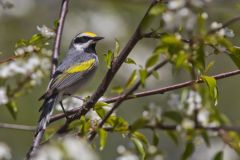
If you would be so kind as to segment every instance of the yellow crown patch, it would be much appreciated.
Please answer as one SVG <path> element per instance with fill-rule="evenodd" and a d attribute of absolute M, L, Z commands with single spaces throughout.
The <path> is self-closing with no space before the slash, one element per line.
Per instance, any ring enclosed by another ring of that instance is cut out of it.
<path fill-rule="evenodd" d="M 91 32 L 84 32 L 83 34 L 88 36 L 91 37 L 96 37 L 97 35 L 95 33 Z"/>

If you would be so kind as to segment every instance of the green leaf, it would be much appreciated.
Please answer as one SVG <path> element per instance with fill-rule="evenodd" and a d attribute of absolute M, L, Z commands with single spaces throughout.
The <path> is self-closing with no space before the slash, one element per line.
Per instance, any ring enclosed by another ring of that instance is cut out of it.
<path fill-rule="evenodd" d="M 112 92 L 114 92 L 120 94 L 124 91 L 123 87 L 119 86 L 116 86 L 112 88 Z"/>
<path fill-rule="evenodd" d="M 113 57 L 113 53 L 110 49 L 108 52 L 109 53 L 104 54 L 104 59 L 107 65 L 107 68 L 111 68 Z"/>
<path fill-rule="evenodd" d="M 57 28 L 59 24 L 59 20 L 57 19 L 55 20 L 54 21 L 53 26 L 54 24 L 54 29 L 58 29 Z"/>
<path fill-rule="evenodd" d="M 105 116 L 106 112 L 106 110 L 102 107 L 105 106 L 109 106 L 107 103 L 99 101 L 99 102 L 96 103 L 94 107 L 94 109 L 98 115 L 102 118 Z"/>
<path fill-rule="evenodd" d="M 206 18 L 205 18 L 201 15 L 204 13 L 202 13 L 198 15 L 197 23 L 197 27 L 199 28 L 197 28 L 200 34 L 201 33 L 203 36 L 206 32 Z"/>
<path fill-rule="evenodd" d="M 180 51 L 176 56 L 175 60 L 174 60 L 176 64 L 176 68 L 185 67 L 188 61 L 188 53 L 187 55 L 184 51 Z"/>
<path fill-rule="evenodd" d="M 229 54 L 230 57 L 237 67 L 240 68 L 240 48 L 238 47 L 233 47 L 231 50 L 231 52 Z"/>
<path fill-rule="evenodd" d="M 16 120 L 17 113 L 18 109 L 15 102 L 13 101 L 11 101 L 7 103 L 6 106 L 13 118 Z"/>
<path fill-rule="evenodd" d="M 210 144 L 209 137 L 206 131 L 202 131 L 201 134 L 202 137 L 205 143 L 209 148 L 210 146 Z"/>
<path fill-rule="evenodd" d="M 141 84 L 144 86 L 145 86 L 145 81 L 147 77 L 147 70 L 145 69 L 140 69 L 139 71 Z"/>
<path fill-rule="evenodd" d="M 34 34 L 29 41 L 30 44 L 35 44 L 40 42 L 43 38 L 44 37 L 40 34 Z"/>
<path fill-rule="evenodd" d="M 101 101 L 99 101 L 95 104 L 94 109 L 96 109 L 101 108 L 105 106 L 109 106 L 109 104 L 105 102 Z"/>
<path fill-rule="evenodd" d="M 113 131 L 118 132 L 124 132 L 124 133 L 128 131 L 129 127 L 129 126 L 128 122 L 124 119 L 120 117 L 114 116 L 110 116 L 107 121 L 106 123 L 112 126 L 113 130 Z"/>
<path fill-rule="evenodd" d="M 148 144 L 148 141 L 144 134 L 143 134 L 139 132 L 136 131 L 132 133 L 132 137 L 134 137 L 140 140 L 145 144 Z"/>
<path fill-rule="evenodd" d="M 193 143 L 192 142 L 188 142 L 183 153 L 181 157 L 181 160 L 187 160 L 193 153 L 195 149 L 195 147 Z"/>
<path fill-rule="evenodd" d="M 144 127 L 148 122 L 149 121 L 143 118 L 140 118 L 138 119 L 132 124 L 130 129 L 131 129 L 132 132 L 136 131 L 136 130 Z"/>
<path fill-rule="evenodd" d="M 240 154 L 240 135 L 238 133 L 231 131 L 228 132 L 222 131 L 220 132 L 220 136 L 224 142 L 224 143 L 229 145 L 229 147 L 231 147 L 239 156 Z"/>
<path fill-rule="evenodd" d="M 128 80 L 126 84 L 125 83 L 125 88 L 129 88 L 133 85 L 137 78 L 136 70 L 134 70 Z"/>
<path fill-rule="evenodd" d="M 208 73 L 210 69 L 214 66 L 215 62 L 216 61 L 211 61 L 207 66 L 204 72 L 204 73 Z"/>
<path fill-rule="evenodd" d="M 220 151 L 216 153 L 213 159 L 214 160 L 223 160 L 223 151 Z"/>
<path fill-rule="evenodd" d="M 153 71 L 152 75 L 157 79 L 159 79 L 159 75 L 157 71 Z"/>
<path fill-rule="evenodd" d="M 158 55 L 160 54 L 153 54 L 153 55 L 149 57 L 145 65 L 145 68 L 149 68 L 155 65 L 158 61 L 160 56 Z"/>
<path fill-rule="evenodd" d="M 159 136 L 157 132 L 155 131 L 153 131 L 153 144 L 154 146 L 158 146 L 159 142 Z"/>
<path fill-rule="evenodd" d="M 131 58 L 127 58 L 125 61 L 125 63 L 129 64 L 133 64 L 136 65 L 136 62 Z"/>
<path fill-rule="evenodd" d="M 115 48 L 114 53 L 115 57 L 117 57 L 120 51 L 120 45 L 118 40 L 116 38 L 115 41 Z"/>
<path fill-rule="evenodd" d="M 167 111 L 163 113 L 163 117 L 165 117 L 174 121 L 178 123 L 180 123 L 181 122 L 183 118 L 181 114 L 179 112 L 175 111 Z"/>
<path fill-rule="evenodd" d="M 182 50 L 184 46 L 180 38 L 175 35 L 165 35 L 167 36 L 163 36 L 161 39 L 161 46 L 162 48 L 166 47 L 167 48 L 169 53 L 172 55 L 174 55 Z"/>
<path fill-rule="evenodd" d="M 107 133 L 104 129 L 100 128 L 98 130 L 99 138 L 100 150 L 103 150 L 106 145 L 107 137 Z"/>
<path fill-rule="evenodd" d="M 71 122 L 69 126 L 69 129 L 74 129 L 80 127 L 84 122 L 82 119 L 78 119 L 78 120 Z"/>
<path fill-rule="evenodd" d="M 19 39 L 15 45 L 15 49 L 16 48 L 23 46 L 26 46 L 27 45 L 27 41 L 23 39 L 20 39 L 20 41 Z"/>
<path fill-rule="evenodd" d="M 204 71 L 205 67 L 205 52 L 204 45 L 205 44 L 202 43 L 198 44 L 197 54 L 196 61 L 196 65 L 198 69 L 202 72 Z"/>
<path fill-rule="evenodd" d="M 218 99 L 218 91 L 216 81 L 216 79 L 212 77 L 206 76 L 201 76 L 201 78 L 207 85 L 209 90 L 210 96 L 214 101 L 214 104 L 217 105 Z"/>
<path fill-rule="evenodd" d="M 167 134 L 173 142 L 177 145 L 178 145 L 178 137 L 177 136 L 174 132 L 170 131 L 165 132 L 167 133 Z"/>
<path fill-rule="evenodd" d="M 155 5 L 150 9 L 149 14 L 155 16 L 156 16 L 164 12 L 165 10 L 165 5 L 158 3 L 159 4 Z"/>
<path fill-rule="evenodd" d="M 145 160 L 146 156 L 146 153 L 144 147 L 142 143 L 139 139 L 132 137 L 131 139 L 135 146 L 138 152 L 141 156 L 141 160 Z"/>

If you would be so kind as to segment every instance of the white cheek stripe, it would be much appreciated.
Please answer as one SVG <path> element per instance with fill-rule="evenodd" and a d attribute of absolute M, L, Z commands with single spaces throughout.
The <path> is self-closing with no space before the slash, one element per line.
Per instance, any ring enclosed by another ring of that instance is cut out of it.
<path fill-rule="evenodd" d="M 90 40 L 86 43 L 80 44 L 73 44 L 76 50 L 81 51 L 82 51 L 87 48 L 89 47 L 89 45 L 94 41 Z"/>
<path fill-rule="evenodd" d="M 74 48 L 79 51 L 83 51 L 84 50 L 84 46 L 79 44 L 74 44 Z"/>

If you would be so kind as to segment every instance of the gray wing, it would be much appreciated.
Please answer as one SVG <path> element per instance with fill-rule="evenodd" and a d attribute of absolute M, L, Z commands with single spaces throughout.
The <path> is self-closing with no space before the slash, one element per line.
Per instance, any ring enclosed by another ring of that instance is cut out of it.
<path fill-rule="evenodd" d="M 55 90 L 53 89 L 61 90 L 72 85 L 77 82 L 86 77 L 90 72 L 94 71 L 97 66 L 98 62 L 97 56 L 93 54 L 88 54 L 90 53 L 79 55 L 82 53 L 77 53 L 73 55 L 67 55 L 64 59 L 63 61 L 56 70 L 56 75 L 52 78 L 54 78 L 51 83 L 50 88 L 50 89 Z M 78 71 L 73 73 L 67 73 L 68 69 L 76 67 L 81 67 L 81 66 L 85 61 L 89 60 L 93 60 L 94 58 L 94 63 L 93 63 L 83 70 Z"/>

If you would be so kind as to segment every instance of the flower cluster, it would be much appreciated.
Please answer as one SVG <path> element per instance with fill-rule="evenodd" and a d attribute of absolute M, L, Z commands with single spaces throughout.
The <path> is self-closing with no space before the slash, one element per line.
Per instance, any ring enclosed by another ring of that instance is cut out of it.
<path fill-rule="evenodd" d="M 4 143 L 0 142 L 0 159 L 7 160 L 13 159 L 12 158 L 12 154 L 11 156 L 10 148 Z"/>
<path fill-rule="evenodd" d="M 54 30 L 53 30 L 45 25 L 41 26 L 42 27 L 38 26 L 37 25 L 37 30 L 40 32 L 43 37 L 50 38 L 55 37 L 55 33 Z"/>
<path fill-rule="evenodd" d="M 47 144 L 40 148 L 34 160 L 50 159 L 53 160 L 65 159 L 82 160 L 97 160 L 99 159 L 95 152 L 92 149 L 87 143 L 84 139 L 81 139 L 77 137 L 66 136 L 66 137 L 60 139 L 60 138 L 54 141 L 54 143 Z"/>
<path fill-rule="evenodd" d="M 202 8 L 205 4 L 206 3 L 210 1 L 211 0 L 189 0 L 191 1 L 183 0 L 173 0 L 169 2 L 167 6 L 167 10 L 163 15 L 164 26 L 166 30 L 175 30 L 181 28 L 183 28 L 187 30 L 188 31 L 192 31 L 194 28 L 196 24 L 197 20 L 197 13 L 195 13 L 194 8 Z M 206 18 L 208 17 L 206 16 L 205 16 Z"/>
<path fill-rule="evenodd" d="M 206 105 L 204 105 L 202 98 L 202 96 L 196 91 L 191 90 L 189 91 L 183 91 L 181 95 L 182 96 L 175 94 L 170 95 L 170 98 L 168 102 L 169 106 L 173 107 L 173 108 L 178 110 L 178 111 L 183 113 L 184 116 L 182 121 L 180 125 L 178 128 L 179 130 L 184 129 L 192 129 L 195 127 L 195 123 L 193 118 L 197 112 L 197 123 L 204 127 L 210 127 L 217 126 L 219 125 L 218 121 L 211 118 L 212 113 L 211 112 Z"/>
<path fill-rule="evenodd" d="M 143 113 L 142 114 L 144 119 L 148 120 L 150 125 L 155 125 L 161 121 L 162 119 L 162 111 L 161 107 L 158 106 L 154 103 L 150 103 L 147 109 L 143 111 Z"/>

